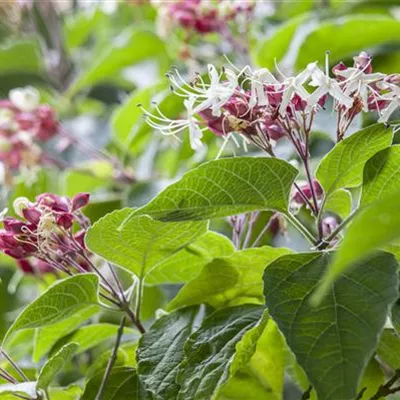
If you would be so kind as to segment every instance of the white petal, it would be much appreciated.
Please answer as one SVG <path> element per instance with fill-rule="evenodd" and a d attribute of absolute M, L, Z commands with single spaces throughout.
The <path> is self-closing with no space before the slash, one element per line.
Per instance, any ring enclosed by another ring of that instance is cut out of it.
<path fill-rule="evenodd" d="M 392 101 L 389 105 L 388 107 L 387 107 L 383 110 L 379 119 L 378 122 L 387 122 L 390 117 L 397 108 L 400 107 L 400 102 L 398 101 Z"/>
<path fill-rule="evenodd" d="M 203 138 L 203 134 L 201 130 L 198 126 L 195 121 L 191 121 L 190 125 L 189 126 L 189 133 L 191 148 L 196 151 L 202 148 L 203 147 L 203 143 L 201 141 L 202 136 Z"/>
<path fill-rule="evenodd" d="M 40 102 L 40 95 L 39 91 L 32 87 L 28 86 L 29 87 L 23 88 L 12 89 L 9 94 L 9 98 L 13 105 L 19 109 L 24 112 L 30 112 L 35 110 L 39 106 Z"/>
<path fill-rule="evenodd" d="M 310 108 L 316 105 L 322 96 L 324 96 L 327 92 L 328 94 L 328 90 L 326 86 L 322 86 L 318 88 L 308 97 L 307 102 L 308 108 Z"/>
<path fill-rule="evenodd" d="M 353 99 L 349 96 L 344 93 L 343 92 L 340 88 L 338 84 L 332 84 L 330 89 L 329 90 L 329 94 L 341 104 L 345 106 L 347 108 L 351 108 L 353 104 Z"/>

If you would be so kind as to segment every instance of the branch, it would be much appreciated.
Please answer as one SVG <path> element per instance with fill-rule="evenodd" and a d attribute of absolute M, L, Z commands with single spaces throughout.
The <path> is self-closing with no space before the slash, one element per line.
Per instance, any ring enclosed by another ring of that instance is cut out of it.
<path fill-rule="evenodd" d="M 383 385 L 380 385 L 380 386 L 377 391 L 369 400 L 377 400 L 399 391 L 400 391 L 400 387 L 399 386 L 392 388 L 392 387 L 400 377 L 400 369 L 397 369 L 391 379 Z"/>
<path fill-rule="evenodd" d="M 306 400 L 310 399 L 311 395 L 311 390 L 312 392 L 313 387 L 310 385 L 307 389 L 303 394 L 300 400 Z"/>
<path fill-rule="evenodd" d="M 106 385 L 112 371 L 114 365 L 117 359 L 119 346 L 120 346 L 121 340 L 123 333 L 125 321 L 125 317 L 124 315 L 121 319 L 120 325 L 117 334 L 116 342 L 111 356 L 107 365 L 103 379 L 95 400 L 101 400 L 105 391 Z"/>
<path fill-rule="evenodd" d="M 285 214 L 287 218 L 292 224 L 295 228 L 299 230 L 309 241 L 313 246 L 318 245 L 318 241 L 316 239 L 300 221 L 293 215 L 289 213 Z"/>

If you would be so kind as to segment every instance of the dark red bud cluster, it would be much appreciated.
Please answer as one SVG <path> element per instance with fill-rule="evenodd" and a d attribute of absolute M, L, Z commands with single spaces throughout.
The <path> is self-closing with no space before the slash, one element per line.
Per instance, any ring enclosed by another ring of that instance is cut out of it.
<path fill-rule="evenodd" d="M 49 193 L 45 193 L 36 197 L 36 201 L 32 203 L 21 197 L 14 202 L 15 210 L 20 217 L 6 217 L 3 221 L 3 228 L 0 232 L 0 250 L 6 254 L 18 260 L 18 264 L 23 272 L 41 271 L 47 269 L 44 267 L 64 260 L 71 259 L 83 269 L 88 269 L 87 262 L 81 256 L 86 249 L 84 242 L 88 221 L 81 211 L 89 202 L 89 193 L 79 193 L 71 199 Z"/>

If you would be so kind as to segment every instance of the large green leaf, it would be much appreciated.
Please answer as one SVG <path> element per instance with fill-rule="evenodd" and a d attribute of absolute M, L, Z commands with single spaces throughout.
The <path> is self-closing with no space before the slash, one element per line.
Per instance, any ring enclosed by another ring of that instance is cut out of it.
<path fill-rule="evenodd" d="M 147 214 L 157 219 L 165 221 L 210 219 L 216 217 L 223 217 L 256 210 L 269 209 L 286 212 L 288 204 L 290 189 L 298 171 L 285 161 L 273 158 L 260 158 L 239 157 L 215 160 L 204 164 L 199 167 L 188 172 L 177 182 L 169 186 L 147 205 L 137 210 L 135 214 Z"/>
<path fill-rule="evenodd" d="M 140 394 L 139 382 L 136 373 L 135 369 L 124 367 L 114 367 L 107 382 L 102 398 L 105 400 L 139 400 L 143 399 Z M 102 371 L 87 382 L 84 392 L 80 400 L 96 400 L 99 389 L 104 376 L 104 371 Z"/>
<path fill-rule="evenodd" d="M 288 21 L 280 26 L 271 36 L 263 40 L 257 39 L 256 44 L 257 43 L 256 47 L 251 52 L 252 58 L 255 64 L 261 67 L 273 70 L 275 67 L 275 63 L 280 61 L 285 55 L 296 32 L 299 27 L 306 19 L 308 15 L 301 15 Z"/>
<path fill-rule="evenodd" d="M 287 342 L 317 392 L 319 400 L 354 400 L 361 376 L 377 345 L 378 336 L 385 324 L 389 308 L 398 296 L 397 262 L 391 254 L 380 252 L 361 263 L 353 270 L 345 274 L 330 288 L 329 292 L 319 305 L 315 307 L 310 304 L 310 298 L 332 258 L 331 254 L 314 253 L 286 255 L 273 262 L 266 270 L 264 278 L 266 301 L 270 314 L 277 323 Z"/>
<path fill-rule="evenodd" d="M 400 191 L 400 144 L 383 150 L 378 153 L 367 162 L 364 169 L 363 183 L 360 204 L 364 206 L 381 199 L 385 197 L 389 197 L 394 194 Z"/>
<path fill-rule="evenodd" d="M 271 248 L 266 246 L 261 248 L 251 249 L 235 252 L 232 256 L 223 258 L 216 258 L 204 267 L 199 275 L 182 288 L 178 294 L 172 301 L 169 306 L 170 309 L 201 303 L 207 303 L 216 308 L 224 307 L 242 302 L 253 303 L 264 303 L 263 292 L 262 278 L 265 267 L 279 257 L 290 252 L 290 250 L 282 248 Z"/>
<path fill-rule="evenodd" d="M 138 368 L 138 375 L 146 390 L 151 393 L 154 400 L 170 399 L 175 398 L 179 390 L 179 386 L 176 382 L 176 378 L 178 371 L 178 367 L 184 357 L 184 346 L 187 339 L 199 326 L 204 316 L 204 309 L 197 307 L 189 307 L 159 318 L 141 338 L 139 344 L 137 352 Z"/>
<path fill-rule="evenodd" d="M 123 224 L 127 217 L 132 213 L 132 209 L 123 209 L 112 212 L 96 222 L 88 232 L 86 238 L 87 246 L 94 252 L 112 263 L 124 268 L 142 278 L 171 256 L 205 233 L 207 229 L 207 222 L 190 222 L 166 223 L 154 220 L 146 215 L 135 216 Z"/>
<path fill-rule="evenodd" d="M 400 22 L 392 18 L 380 15 L 362 16 L 353 15 L 324 22 L 316 27 L 314 31 L 310 33 L 300 47 L 296 63 L 297 69 L 302 69 L 310 62 L 318 61 L 323 62 L 325 53 L 328 49 L 330 52 L 330 60 L 332 63 L 343 60 L 351 56 L 360 51 L 390 42 L 394 42 L 400 35 Z"/>
<path fill-rule="evenodd" d="M 100 310 L 100 306 L 96 305 L 92 305 L 86 308 L 83 307 L 70 317 L 54 324 L 42 328 L 38 328 L 36 334 L 36 340 L 33 355 L 33 361 L 37 363 L 48 352 L 49 352 L 58 340 L 74 331 L 82 323 L 90 318 Z"/>
<path fill-rule="evenodd" d="M 245 305 L 219 310 L 206 319 L 198 330 L 190 336 L 185 346 L 185 359 L 180 366 L 177 382 L 181 387 L 176 400 L 211 400 L 215 399 L 221 387 L 229 378 L 231 365 L 235 365 L 235 371 L 251 358 L 255 345 L 251 343 L 251 348 L 241 348 L 238 352 L 241 362 L 235 362 L 235 353 L 242 338 L 252 329 L 258 330 L 257 338 L 261 334 L 266 322 L 262 317 L 264 310 L 263 306 L 251 305 Z M 256 327 L 262 320 L 262 326 Z M 252 334 L 253 342 L 256 338 Z"/>
<path fill-rule="evenodd" d="M 17 318 L 6 334 L 5 341 L 15 332 L 24 329 L 33 328 L 37 328 L 56 323 L 68 318 L 83 308 L 98 304 L 98 290 L 99 278 L 94 274 L 81 274 L 56 282 L 37 299 L 28 305 Z"/>
<path fill-rule="evenodd" d="M 215 258 L 229 256 L 233 253 L 235 249 L 233 243 L 226 236 L 210 231 L 200 237 L 200 238 L 193 242 L 158 265 L 158 267 L 150 272 L 146 278 L 146 284 L 174 283 L 179 283 L 186 282 L 196 277 L 204 266 L 210 262 Z"/>
<path fill-rule="evenodd" d="M 315 295 L 316 300 L 320 299 L 323 294 L 327 291 L 334 280 L 351 267 L 354 263 L 367 257 L 376 250 L 386 247 L 390 250 L 388 245 L 400 237 L 400 222 L 399 193 L 395 194 L 378 201 L 367 207 L 356 216 L 347 230 L 344 238 L 335 256 L 332 264 L 326 272 L 323 281 Z"/>
<path fill-rule="evenodd" d="M 55 378 L 58 373 L 62 370 L 66 363 L 70 361 L 78 348 L 78 344 L 74 343 L 69 343 L 61 348 L 60 350 L 45 363 L 40 372 L 38 378 L 37 387 L 40 389 L 47 390 L 47 389 Z"/>
<path fill-rule="evenodd" d="M 67 92 L 71 96 L 83 89 L 105 80 L 110 79 L 123 68 L 136 64 L 150 58 L 161 58 L 165 60 L 166 56 L 165 49 L 165 45 L 159 37 L 150 31 L 131 29 L 124 32 L 112 43 L 104 49 L 94 62 L 89 64 L 89 68 L 80 73 Z"/>
<path fill-rule="evenodd" d="M 60 339 L 55 345 L 51 353 L 53 353 L 68 343 L 75 343 L 77 347 L 75 351 L 76 354 L 80 354 L 88 350 L 97 346 L 105 341 L 114 337 L 117 333 L 118 329 L 118 325 L 106 323 L 99 323 L 85 326 L 80 328 L 71 334 Z M 130 334 L 132 335 L 136 333 L 135 329 L 128 328 L 124 328 L 124 334 Z"/>
<path fill-rule="evenodd" d="M 323 158 L 316 171 L 316 176 L 323 187 L 328 197 L 335 191 L 341 188 L 350 188 L 358 186 L 362 183 L 363 170 L 366 163 L 372 156 L 381 150 L 390 146 L 393 134 L 392 129 L 386 127 L 382 124 L 375 124 L 356 133 L 345 139 L 338 144 Z"/>

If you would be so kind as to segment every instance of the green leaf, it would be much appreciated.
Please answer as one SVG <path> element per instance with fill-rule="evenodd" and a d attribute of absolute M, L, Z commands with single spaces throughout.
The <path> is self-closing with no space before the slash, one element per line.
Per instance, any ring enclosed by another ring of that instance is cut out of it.
<path fill-rule="evenodd" d="M 143 399 L 140 394 L 139 382 L 136 373 L 135 369 L 124 367 L 114 367 L 110 375 L 102 398 L 109 400 L 139 400 Z M 103 380 L 104 372 L 100 372 L 87 382 L 83 395 L 80 400 L 95 400 L 102 381 Z"/>
<path fill-rule="evenodd" d="M 266 246 L 261 248 L 251 249 L 235 252 L 232 256 L 223 258 L 216 258 L 204 267 L 199 275 L 182 288 L 178 294 L 169 305 L 169 309 L 174 309 L 195 304 L 207 303 L 216 308 L 239 304 L 241 299 L 245 300 L 248 303 L 264 303 L 262 278 L 265 267 L 277 258 L 291 251 L 287 249 L 277 248 L 271 248 Z"/>
<path fill-rule="evenodd" d="M 350 192 L 344 189 L 339 189 L 330 195 L 325 203 L 324 210 L 337 214 L 340 218 L 344 219 L 350 214 L 352 207 L 352 197 Z"/>
<path fill-rule="evenodd" d="M 33 361 L 37 363 L 48 352 L 49 352 L 58 340 L 74 331 L 82 323 L 90 318 L 98 312 L 100 308 L 98 305 L 92 306 L 84 308 L 84 307 L 70 317 L 54 324 L 41 328 L 37 329 L 36 336 L 36 340 L 33 355 Z"/>
<path fill-rule="evenodd" d="M 257 400 L 261 399 L 266 400 L 282 400 L 285 370 L 285 361 L 287 349 L 284 339 L 273 320 L 269 319 L 263 333 L 256 343 L 256 350 L 252 356 L 247 366 L 237 371 L 231 379 L 222 388 L 217 400 Z"/>
<path fill-rule="evenodd" d="M 287 342 L 317 393 L 319 400 L 352 400 L 356 397 L 358 384 L 363 372 L 377 345 L 377 338 L 385 324 L 389 308 L 398 296 L 397 262 L 391 254 L 380 252 L 362 263 L 335 282 L 320 304 L 316 307 L 310 304 L 310 299 L 332 257 L 330 254 L 313 253 L 297 254 L 283 256 L 271 264 L 265 271 L 264 278 L 266 302 L 271 316 L 277 323 Z"/>
<path fill-rule="evenodd" d="M 391 329 L 384 329 L 381 335 L 378 348 L 377 353 L 381 360 L 395 370 L 400 368 L 400 339 L 395 330 Z"/>
<path fill-rule="evenodd" d="M 94 274 L 81 274 L 56 282 L 37 299 L 26 307 L 13 323 L 6 335 L 4 342 L 15 332 L 23 329 L 34 328 L 38 328 L 56 323 L 66 319 L 74 314 L 83 308 L 98 304 L 98 286 L 99 282 L 98 277 Z"/>
<path fill-rule="evenodd" d="M 382 124 L 375 124 L 356 133 L 345 139 L 339 143 L 323 158 L 316 171 L 316 176 L 323 187 L 328 198 L 334 191 L 343 188 L 350 188 L 358 186 L 362 183 L 362 176 L 364 167 L 367 161 L 375 154 L 381 150 L 390 146 L 393 135 L 392 129 L 387 128 Z"/>
<path fill-rule="evenodd" d="M 136 214 L 147 214 L 157 219 L 165 221 L 188 220 L 198 220 L 229 216 L 246 212 L 267 209 L 285 212 L 287 211 L 290 190 L 298 171 L 288 163 L 282 160 L 274 158 L 259 158 L 237 157 L 215 160 L 204 164 L 199 167 L 188 172 L 177 182 L 169 186 L 147 205 L 139 209 Z"/>
<path fill-rule="evenodd" d="M 365 370 L 363 377 L 359 386 L 359 392 L 365 388 L 366 388 L 362 396 L 359 400 L 367 400 L 371 398 L 377 391 L 380 385 L 384 384 L 385 380 L 385 376 L 383 371 L 379 363 L 373 358 L 369 362 Z"/>
<path fill-rule="evenodd" d="M 13 395 L 9 397 L 11 398 L 9 399 L 15 399 L 18 398 L 12 394 L 18 394 L 28 396 L 26 395 L 33 397 L 31 398 L 36 398 L 36 393 L 37 383 L 35 382 L 22 382 L 24 383 L 12 384 L 6 384 L 0 385 L 0 393 L 2 398 L 7 396 L 8 395 Z"/>
<path fill-rule="evenodd" d="M 45 363 L 40 372 L 38 378 L 37 387 L 40 389 L 46 390 L 50 385 L 53 381 L 57 375 L 63 368 L 72 358 L 75 354 L 78 348 L 78 344 L 74 343 L 69 343 L 63 347 L 53 356 Z"/>
<path fill-rule="evenodd" d="M 86 235 L 86 243 L 89 249 L 114 264 L 124 268 L 142 278 L 154 269 L 161 263 L 206 232 L 207 228 L 207 222 L 165 223 L 151 219 L 148 215 L 136 216 L 123 223 L 132 212 L 132 209 L 123 209 L 112 212 L 95 223 Z"/>
<path fill-rule="evenodd" d="M 211 400 L 215 399 L 221 387 L 229 378 L 231 366 L 234 362 L 237 346 L 246 333 L 258 325 L 264 312 L 264 307 L 255 305 L 245 305 L 220 310 L 214 313 L 204 321 L 199 329 L 190 336 L 185 346 L 185 359 L 180 366 L 177 382 L 181 387 L 176 400 Z M 246 351 L 241 348 L 241 352 Z M 246 354 L 251 357 L 251 353 Z"/>
<path fill-rule="evenodd" d="M 204 309 L 197 307 L 189 307 L 159 318 L 141 338 L 139 342 L 137 353 L 139 379 L 143 384 L 146 390 L 151 393 L 154 400 L 159 400 L 176 398 L 180 386 L 175 382 L 179 365 L 184 357 L 184 345 L 189 336 L 197 329 L 204 317 Z"/>
<path fill-rule="evenodd" d="M 0 67 L 0 74 L 21 72 L 25 74 L 34 73 L 40 73 L 43 69 L 42 57 L 40 54 L 40 49 L 37 42 L 29 40 L 23 40 L 25 41 L 10 42 L 5 45 L 0 47 L 0 58 L 2 61 Z"/>
<path fill-rule="evenodd" d="M 400 145 L 395 145 L 378 153 L 367 162 L 364 169 L 364 173 L 362 191 L 360 202 L 360 206 L 365 206 L 376 201 L 392 195 L 400 191 Z"/>
<path fill-rule="evenodd" d="M 113 177 L 114 171 L 113 167 L 110 163 L 102 161 L 90 161 L 78 165 L 76 169 L 65 171 L 62 177 L 63 183 L 63 191 L 67 196 L 72 197 L 76 194 L 82 192 L 92 192 L 97 189 L 109 186 L 113 183 Z"/>
<path fill-rule="evenodd" d="M 160 264 L 157 268 L 150 272 L 146 278 L 146 284 L 176 283 L 186 282 L 196 277 L 204 266 L 215 258 L 227 256 L 231 255 L 235 249 L 233 243 L 226 237 L 215 232 L 210 231 L 205 234 L 195 241 L 173 255 Z"/>
<path fill-rule="evenodd" d="M 118 329 L 117 325 L 106 323 L 99 323 L 86 326 L 80 328 L 71 334 L 60 339 L 53 348 L 52 352 L 59 351 L 57 350 L 66 345 L 66 343 L 74 343 L 78 346 L 75 351 L 76 354 L 80 354 L 84 352 L 97 346 L 103 342 L 114 337 L 117 333 Z M 134 334 L 137 332 L 133 329 L 129 328 L 125 328 L 124 331 L 125 334 Z"/>
<path fill-rule="evenodd" d="M 275 62 L 279 62 L 285 55 L 291 43 L 296 32 L 301 24 L 307 19 L 308 15 L 306 14 L 289 20 L 285 23 L 279 26 L 279 28 L 269 37 L 263 40 L 257 39 L 256 44 L 257 43 L 256 47 L 251 52 L 252 58 L 255 64 L 261 67 L 271 69 L 271 70 L 275 69 Z"/>
<path fill-rule="evenodd" d="M 355 54 L 368 48 L 372 48 L 393 41 L 400 36 L 400 22 L 392 18 L 380 15 L 366 16 L 361 16 L 353 15 L 324 22 L 316 27 L 314 31 L 310 33 L 300 47 L 296 63 L 297 69 L 302 69 L 310 62 L 318 61 L 323 63 L 325 52 L 330 50 L 330 62 L 335 63 L 343 60 Z"/>
<path fill-rule="evenodd" d="M 78 386 L 76 385 L 72 385 L 66 388 L 62 387 L 63 388 L 50 388 L 49 392 L 50 396 L 48 396 L 52 399 L 57 400 L 80 400 L 82 393 L 82 389 Z"/>
<path fill-rule="evenodd" d="M 156 35 L 149 31 L 132 29 L 122 33 L 114 42 L 104 49 L 102 53 L 97 58 L 94 63 L 90 63 L 88 69 L 82 72 L 72 84 L 67 92 L 69 96 L 74 95 L 81 90 L 113 77 L 118 72 L 123 68 L 136 64 L 150 58 L 162 57 L 165 61 L 166 56 L 164 42 Z"/>
<path fill-rule="evenodd" d="M 399 194 L 395 194 L 388 198 L 375 202 L 371 205 L 360 212 L 355 217 L 348 229 L 339 249 L 335 255 L 332 265 L 326 272 L 322 282 L 318 290 L 315 294 L 315 300 L 318 301 L 326 292 L 334 280 L 351 267 L 354 263 L 367 257 L 376 250 L 384 247 L 400 237 L 400 211 L 398 203 Z"/>

